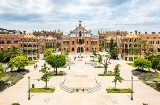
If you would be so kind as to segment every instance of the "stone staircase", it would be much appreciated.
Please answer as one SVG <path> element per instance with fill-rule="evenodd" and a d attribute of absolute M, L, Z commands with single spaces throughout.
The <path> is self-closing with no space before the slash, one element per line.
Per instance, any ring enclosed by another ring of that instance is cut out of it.
<path fill-rule="evenodd" d="M 91 88 L 90 89 L 89 93 L 92 93 L 100 89 L 102 87 L 98 85 L 95 86 Z"/>
<path fill-rule="evenodd" d="M 72 90 L 69 88 L 65 86 L 61 86 L 61 89 L 69 93 L 72 93 Z"/>

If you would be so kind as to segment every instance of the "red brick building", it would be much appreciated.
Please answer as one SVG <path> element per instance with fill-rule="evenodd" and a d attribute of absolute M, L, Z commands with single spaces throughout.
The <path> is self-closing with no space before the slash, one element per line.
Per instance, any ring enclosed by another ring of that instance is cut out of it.
<path fill-rule="evenodd" d="M 69 32 L 71 33 L 67 35 L 63 35 L 62 37 L 61 44 L 61 50 L 62 52 L 66 50 L 67 49 L 68 49 L 70 53 L 85 53 L 92 52 L 93 49 L 95 49 L 98 53 L 99 49 L 99 37 L 100 36 L 91 34 L 91 30 L 86 30 L 83 26 L 82 28 L 81 22 L 81 20 L 78 27 L 72 31 Z"/>

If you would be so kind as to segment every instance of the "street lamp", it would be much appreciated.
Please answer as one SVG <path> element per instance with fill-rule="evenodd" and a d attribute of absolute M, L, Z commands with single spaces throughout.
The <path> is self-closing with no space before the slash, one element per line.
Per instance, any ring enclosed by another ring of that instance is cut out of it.
<path fill-rule="evenodd" d="M 133 100 L 133 75 L 131 75 L 131 91 L 132 89 L 131 94 L 131 100 Z"/>
<path fill-rule="evenodd" d="M 28 76 L 28 100 L 30 100 L 30 76 Z"/>

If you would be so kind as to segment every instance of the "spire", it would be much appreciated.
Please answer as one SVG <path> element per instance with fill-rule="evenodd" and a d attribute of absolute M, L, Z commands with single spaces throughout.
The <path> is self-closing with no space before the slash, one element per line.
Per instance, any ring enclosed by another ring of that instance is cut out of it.
<path fill-rule="evenodd" d="M 79 26 L 81 26 L 81 22 L 83 21 L 79 21 Z"/>

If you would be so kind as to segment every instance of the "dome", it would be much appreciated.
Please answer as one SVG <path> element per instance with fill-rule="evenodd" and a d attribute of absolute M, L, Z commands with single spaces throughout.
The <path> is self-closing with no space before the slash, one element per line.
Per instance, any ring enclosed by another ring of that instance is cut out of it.
<path fill-rule="evenodd" d="M 124 35 L 124 39 L 129 39 L 134 38 L 138 38 L 138 36 L 132 33 L 127 34 L 125 37 Z"/>
<path fill-rule="evenodd" d="M 58 31 L 56 31 L 56 34 L 63 34 L 63 32 L 58 29 Z"/>
<path fill-rule="evenodd" d="M 110 41 L 112 38 L 114 42 L 115 40 L 116 42 L 116 38 L 114 37 L 109 37 L 105 38 L 105 40 Z"/>
<path fill-rule="evenodd" d="M 105 31 L 103 30 L 99 30 L 98 33 L 101 34 L 105 34 Z"/>
<path fill-rule="evenodd" d="M 26 34 L 22 37 L 26 38 L 30 38 L 37 39 L 35 38 L 37 37 L 32 34 Z"/>

